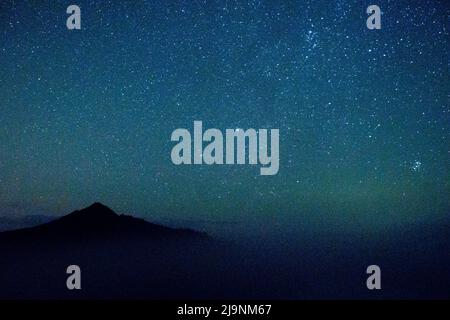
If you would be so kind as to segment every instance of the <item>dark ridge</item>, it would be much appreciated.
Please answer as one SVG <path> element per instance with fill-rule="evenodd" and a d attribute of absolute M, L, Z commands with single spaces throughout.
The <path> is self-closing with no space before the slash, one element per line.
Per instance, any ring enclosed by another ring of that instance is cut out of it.
<path fill-rule="evenodd" d="M 175 229 L 152 223 L 126 215 L 119 215 L 103 204 L 95 203 L 85 209 L 77 210 L 56 220 L 34 227 L 0 233 L 0 299 L 27 298 L 101 298 L 140 297 L 151 298 L 191 296 L 196 291 L 196 295 L 207 294 L 200 286 L 202 277 L 211 267 L 215 252 L 224 252 L 216 249 L 215 241 L 203 233 L 185 229 Z M 66 269 L 71 264 L 79 265 L 83 273 L 83 291 L 74 293 L 68 290 L 65 285 Z"/>
<path fill-rule="evenodd" d="M 188 238 L 207 238 L 206 234 L 188 229 L 175 229 L 152 223 L 146 221 L 141 219 L 126 215 L 119 215 L 108 207 L 100 203 L 96 202 L 88 207 L 71 213 L 60 218 L 38 226 L 22 229 L 4 232 L 0 232 L 0 243 L 4 238 L 10 240 L 15 239 L 27 241 L 66 240 L 93 238 L 100 240 L 109 240 L 113 238 L 120 239 L 131 238 L 163 239 Z"/>

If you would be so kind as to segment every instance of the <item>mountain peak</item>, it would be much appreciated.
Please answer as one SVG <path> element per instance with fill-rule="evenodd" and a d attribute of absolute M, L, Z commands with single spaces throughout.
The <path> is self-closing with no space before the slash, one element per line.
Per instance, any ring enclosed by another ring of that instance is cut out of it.
<path fill-rule="evenodd" d="M 108 213 L 112 214 L 117 215 L 113 210 L 99 202 L 96 202 L 84 209 L 80 210 L 80 212 L 82 211 L 86 211 L 104 213 Z"/>
<path fill-rule="evenodd" d="M 120 216 L 108 207 L 99 202 L 95 202 L 90 206 L 80 210 L 77 210 L 59 219 L 61 221 L 69 222 L 73 223 L 75 221 L 78 223 L 88 224 L 107 223 L 112 221 L 116 221 Z"/>
<path fill-rule="evenodd" d="M 10 232 L 11 236 L 32 235 L 38 235 L 44 239 L 76 239 L 88 237 L 98 239 L 116 239 L 119 237 L 126 239 L 135 239 L 139 237 L 142 239 L 154 239 L 205 238 L 204 234 L 187 229 L 175 229 L 151 223 L 141 219 L 125 215 L 119 215 L 108 207 L 98 202 L 96 202 L 86 208 L 75 211 L 58 219 L 42 225 L 27 229 L 19 230 L 15 232 Z"/>

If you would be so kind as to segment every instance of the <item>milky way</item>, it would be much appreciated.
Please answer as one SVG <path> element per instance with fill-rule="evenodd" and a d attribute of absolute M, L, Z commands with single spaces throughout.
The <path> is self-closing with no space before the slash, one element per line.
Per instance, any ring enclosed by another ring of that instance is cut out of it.
<path fill-rule="evenodd" d="M 50 1 L 1 1 L 0 9 L 0 214 L 36 213 L 62 214 L 99 200 L 117 210 L 155 219 L 221 222 L 258 221 L 272 226 L 283 225 L 323 226 L 324 222 L 350 228 L 371 227 L 419 221 L 439 221 L 449 213 L 450 63 L 449 49 L 450 5 L 445 1 L 374 1 L 382 10 L 382 30 L 366 29 L 368 1 L 165 1 L 73 1 L 81 7 L 82 30 L 66 29 L 66 3 Z M 177 128 L 190 127 L 196 119 L 209 128 L 278 128 L 280 132 L 280 169 L 276 176 L 260 176 L 258 168 L 249 166 L 176 166 L 170 161 L 171 132 Z"/>

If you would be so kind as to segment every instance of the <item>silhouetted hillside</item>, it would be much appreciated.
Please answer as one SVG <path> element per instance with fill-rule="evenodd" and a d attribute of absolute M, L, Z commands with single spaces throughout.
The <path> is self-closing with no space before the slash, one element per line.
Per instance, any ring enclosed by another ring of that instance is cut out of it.
<path fill-rule="evenodd" d="M 36 227 L 0 233 L 0 298 L 88 298 L 179 297 L 192 295 L 191 288 L 200 276 L 198 270 L 207 270 L 208 258 L 213 242 L 206 234 L 186 229 L 174 229 L 155 224 L 129 216 L 117 214 L 107 207 L 99 203 L 95 203 L 89 207 L 75 211 L 63 217 Z M 71 292 L 65 287 L 66 267 L 73 264 L 79 265 L 83 273 L 83 290 L 76 292 Z"/>
<path fill-rule="evenodd" d="M 134 238 L 141 238 L 155 240 L 170 240 L 182 238 L 188 239 L 203 238 L 207 238 L 206 234 L 186 229 L 174 229 L 151 223 L 144 220 L 125 215 L 119 215 L 107 207 L 99 203 L 95 203 L 84 209 L 75 211 L 67 215 L 53 221 L 34 227 L 0 233 L 0 241 L 36 241 L 40 242 L 47 241 L 86 239 L 86 238 L 93 239 L 106 240 L 112 238 L 116 239 L 125 238 L 129 239 Z"/>
<path fill-rule="evenodd" d="M 448 235 L 449 225 L 427 226 L 421 225 L 416 228 L 387 232 L 370 241 L 365 235 L 336 236 L 332 234 L 299 234 L 294 238 L 258 238 L 251 244 L 245 241 L 236 245 L 215 240 L 202 233 L 189 230 L 169 228 L 131 217 L 117 214 L 103 205 L 96 203 L 89 207 L 36 227 L 20 230 L 0 233 L 0 299 L 194 299 L 198 298 L 215 299 L 281 299 L 398 298 L 449 298 L 450 274 L 450 243 Z M 382 290 L 372 291 L 366 288 L 366 267 L 374 263 L 382 268 Z M 82 289 L 71 291 L 66 288 L 67 266 L 76 264 L 82 269 Z"/>

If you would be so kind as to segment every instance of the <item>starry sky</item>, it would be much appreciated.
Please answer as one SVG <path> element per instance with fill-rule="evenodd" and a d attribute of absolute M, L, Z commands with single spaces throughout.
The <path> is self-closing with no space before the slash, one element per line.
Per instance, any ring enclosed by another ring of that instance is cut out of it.
<path fill-rule="evenodd" d="M 450 206 L 450 72 L 449 40 L 450 24 L 450 4 L 443 0 L 387 0 L 365 1 L 358 0 L 232 1 L 221 0 L 151 1 L 7 1 L 0 2 L 0 215 L 47 214 L 61 215 L 99 200 L 117 211 L 155 220 L 183 224 L 202 223 L 206 231 L 218 225 L 237 233 L 244 224 L 268 231 L 330 228 L 334 230 L 376 230 L 418 223 L 438 223 L 448 218 Z M 203 121 L 204 128 L 275 128 L 280 130 L 280 170 L 276 176 L 260 176 L 258 166 L 175 166 L 170 159 L 172 131 L 178 128 L 192 129 L 194 120 Z M 66 7 L 75 3 L 81 7 L 81 30 L 68 31 L 66 27 Z M 368 30 L 366 8 L 372 4 L 380 5 L 382 12 L 382 30 Z"/>

